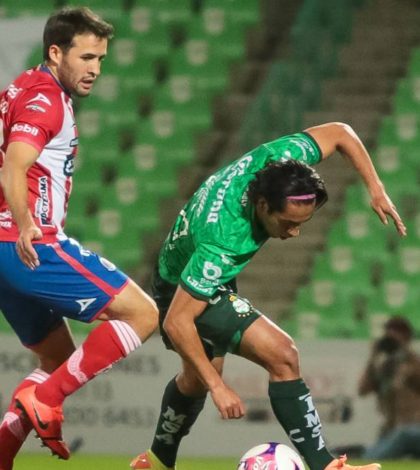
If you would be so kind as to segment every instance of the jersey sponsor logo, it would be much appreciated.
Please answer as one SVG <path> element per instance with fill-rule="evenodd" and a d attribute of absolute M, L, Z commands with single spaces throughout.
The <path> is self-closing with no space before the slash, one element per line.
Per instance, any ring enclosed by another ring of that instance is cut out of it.
<path fill-rule="evenodd" d="M 0 227 L 7 228 L 11 228 L 12 224 L 12 215 L 10 211 L 8 210 L 4 210 L 6 211 L 0 212 Z"/>
<path fill-rule="evenodd" d="M 203 287 L 198 281 L 194 279 L 190 276 L 187 277 L 187 282 L 196 290 L 201 292 L 204 294 L 212 295 L 214 289 L 211 287 Z"/>
<path fill-rule="evenodd" d="M 3 121 L 0 117 L 0 146 L 2 146 L 4 141 L 3 125 Z M 0 150 L 0 168 L 3 164 L 3 161 L 4 155 L 2 150 Z"/>
<path fill-rule="evenodd" d="M 8 87 L 7 92 L 7 96 L 12 99 L 16 98 L 17 94 L 23 89 L 16 87 L 13 83 Z"/>
<path fill-rule="evenodd" d="M 40 197 L 37 200 L 35 207 L 35 214 L 39 218 L 41 226 L 50 226 L 49 216 L 50 208 L 50 202 L 48 192 L 48 180 L 47 176 L 43 176 L 38 179 L 38 185 Z"/>
<path fill-rule="evenodd" d="M 172 242 L 173 242 L 179 238 L 188 235 L 189 227 L 189 222 L 187 218 L 185 210 L 181 210 L 175 224 L 172 235 Z"/>
<path fill-rule="evenodd" d="M 4 98 L 0 103 L 0 113 L 2 114 L 6 114 L 9 108 L 9 104 Z"/>
<path fill-rule="evenodd" d="M 203 274 L 204 278 L 213 281 L 220 278 L 222 274 L 222 269 L 216 265 L 211 262 L 207 261 L 205 261 L 203 269 Z"/>
<path fill-rule="evenodd" d="M 14 124 L 11 129 L 11 132 L 20 132 L 27 133 L 31 135 L 36 136 L 38 135 L 39 131 L 36 127 L 31 126 L 27 124 Z"/>
<path fill-rule="evenodd" d="M 73 138 L 70 142 L 70 147 L 73 148 L 78 146 L 79 142 L 78 137 Z"/>
<path fill-rule="evenodd" d="M 43 94 L 42 93 L 38 93 L 36 96 L 28 101 L 27 100 L 27 104 L 34 102 L 40 101 L 50 106 L 52 106 L 52 104 L 50 100 Z"/>
<path fill-rule="evenodd" d="M 80 299 L 75 301 L 80 305 L 80 309 L 79 314 L 80 314 L 86 310 L 91 304 L 97 300 L 97 298 L 89 298 L 85 299 Z"/>
<path fill-rule="evenodd" d="M 29 109 L 33 111 L 45 113 L 46 111 L 45 109 L 40 106 L 36 104 L 31 104 L 24 107 L 27 109 Z"/>
<path fill-rule="evenodd" d="M 322 437 L 321 432 L 321 424 L 319 416 L 314 406 L 312 397 L 309 393 L 299 397 L 299 400 L 305 402 L 306 406 L 306 415 L 305 413 L 306 424 L 305 429 L 311 429 L 311 438 L 314 439 L 317 444 L 317 450 L 319 451 L 325 447 L 325 443 Z M 289 437 L 292 442 L 296 443 L 300 443 L 305 441 L 305 437 L 303 436 L 300 428 L 295 428 L 297 429 L 292 429 L 289 433 Z"/>
<path fill-rule="evenodd" d="M 234 263 L 226 254 L 222 253 L 221 254 L 221 259 L 223 263 L 229 265 L 233 266 L 234 264 Z"/>
<path fill-rule="evenodd" d="M 65 176 L 70 177 L 73 175 L 74 171 L 74 156 L 72 155 L 67 155 L 66 159 L 64 163 L 63 172 Z"/>
<path fill-rule="evenodd" d="M 219 219 L 219 213 L 223 205 L 225 196 L 228 189 L 229 188 L 234 177 L 239 176 L 244 174 L 246 169 L 251 162 L 253 157 L 251 155 L 247 155 L 236 162 L 226 169 L 228 172 L 226 178 L 221 181 L 222 187 L 218 188 L 216 195 L 216 199 L 212 203 L 210 208 L 210 212 L 207 218 L 207 223 L 217 223 Z"/>

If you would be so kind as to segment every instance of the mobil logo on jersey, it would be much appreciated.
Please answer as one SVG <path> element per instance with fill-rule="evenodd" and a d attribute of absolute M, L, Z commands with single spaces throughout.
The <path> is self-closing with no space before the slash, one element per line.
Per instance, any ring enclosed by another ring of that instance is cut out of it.
<path fill-rule="evenodd" d="M 17 123 L 12 126 L 11 130 L 12 134 L 14 132 L 19 132 L 26 133 L 31 135 L 36 136 L 38 135 L 39 131 L 37 128 L 32 126 L 28 124 L 21 124 Z"/>
<path fill-rule="evenodd" d="M 39 196 L 37 200 L 35 209 L 35 213 L 39 220 L 42 226 L 51 226 L 50 217 L 50 200 L 49 193 L 48 176 L 42 176 L 38 178 L 38 182 Z"/>

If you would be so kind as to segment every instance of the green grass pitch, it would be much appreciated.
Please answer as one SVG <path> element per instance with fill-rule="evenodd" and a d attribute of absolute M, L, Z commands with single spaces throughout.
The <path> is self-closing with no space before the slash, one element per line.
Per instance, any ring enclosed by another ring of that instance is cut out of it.
<path fill-rule="evenodd" d="M 53 457 L 41 455 L 22 454 L 16 459 L 15 463 L 14 470 L 129 470 L 130 456 L 112 456 L 102 455 L 98 456 L 78 455 L 73 456 L 69 461 L 60 461 Z M 177 470 L 236 470 L 237 460 L 233 458 L 200 458 L 192 459 L 182 458 L 177 465 Z M 402 461 L 398 462 L 387 462 L 382 464 L 382 470 L 418 470 L 420 467 L 420 463 L 413 461 Z"/>

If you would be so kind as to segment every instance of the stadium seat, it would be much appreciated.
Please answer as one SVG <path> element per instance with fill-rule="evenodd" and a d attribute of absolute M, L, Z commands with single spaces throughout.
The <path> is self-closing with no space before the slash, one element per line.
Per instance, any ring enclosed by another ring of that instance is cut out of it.
<path fill-rule="evenodd" d="M 244 27 L 255 24 L 259 21 L 260 17 L 259 2 L 252 0 L 204 0 L 203 16 L 207 14 L 206 12 L 211 9 L 213 10 L 217 9 L 224 12 L 230 22 L 241 24 Z"/>
<path fill-rule="evenodd" d="M 146 142 L 135 145 L 132 152 L 125 155 L 118 167 L 119 176 L 122 177 L 129 175 L 137 177 L 138 185 L 148 194 L 158 197 L 172 197 L 177 194 L 178 186 L 176 175 L 176 171 L 177 165 L 169 160 L 165 161 L 165 159 L 159 160 L 157 154 L 157 146 Z"/>
<path fill-rule="evenodd" d="M 169 71 L 170 75 L 190 77 L 193 87 L 200 93 L 208 96 L 212 96 L 223 91 L 226 87 L 228 82 L 227 69 L 225 61 L 219 58 L 212 60 L 209 59 L 209 43 L 204 40 L 200 41 L 188 41 L 183 49 L 174 51 L 169 60 Z"/>
<path fill-rule="evenodd" d="M 119 18 L 122 12 L 122 5 L 121 0 L 84 0 L 82 5 L 88 7 L 106 20 L 112 23 Z M 81 7 L 81 2 L 77 0 L 65 0 L 66 5 L 70 6 Z"/>
<path fill-rule="evenodd" d="M 5 16 L 9 17 L 24 16 L 45 16 L 51 14 L 56 8 L 56 0 L 40 0 L 36 2 L 29 0 L 21 0 L 17 1 L 13 0 L 3 0 L 0 2 L 0 6 L 4 8 Z"/>

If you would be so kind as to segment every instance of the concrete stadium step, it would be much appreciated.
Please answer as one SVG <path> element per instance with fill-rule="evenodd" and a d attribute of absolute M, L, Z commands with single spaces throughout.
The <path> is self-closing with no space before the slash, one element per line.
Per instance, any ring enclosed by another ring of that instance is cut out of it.
<path fill-rule="evenodd" d="M 343 77 L 327 79 L 324 84 L 323 88 L 326 96 L 332 96 L 337 94 L 362 95 L 369 96 L 372 94 L 386 95 L 389 97 L 393 92 L 395 88 L 395 83 L 387 77 L 382 77 L 382 79 L 377 80 L 369 79 L 368 77 L 356 75 L 354 76 Z"/>
<path fill-rule="evenodd" d="M 381 114 L 390 113 L 390 99 L 388 93 L 378 94 L 380 93 L 366 95 L 362 93 L 358 94 L 354 93 L 353 94 L 345 93 L 336 93 L 332 95 L 324 94 L 323 106 L 333 110 L 341 111 L 348 109 L 354 109 L 366 111 L 366 109 L 373 110 Z"/>

